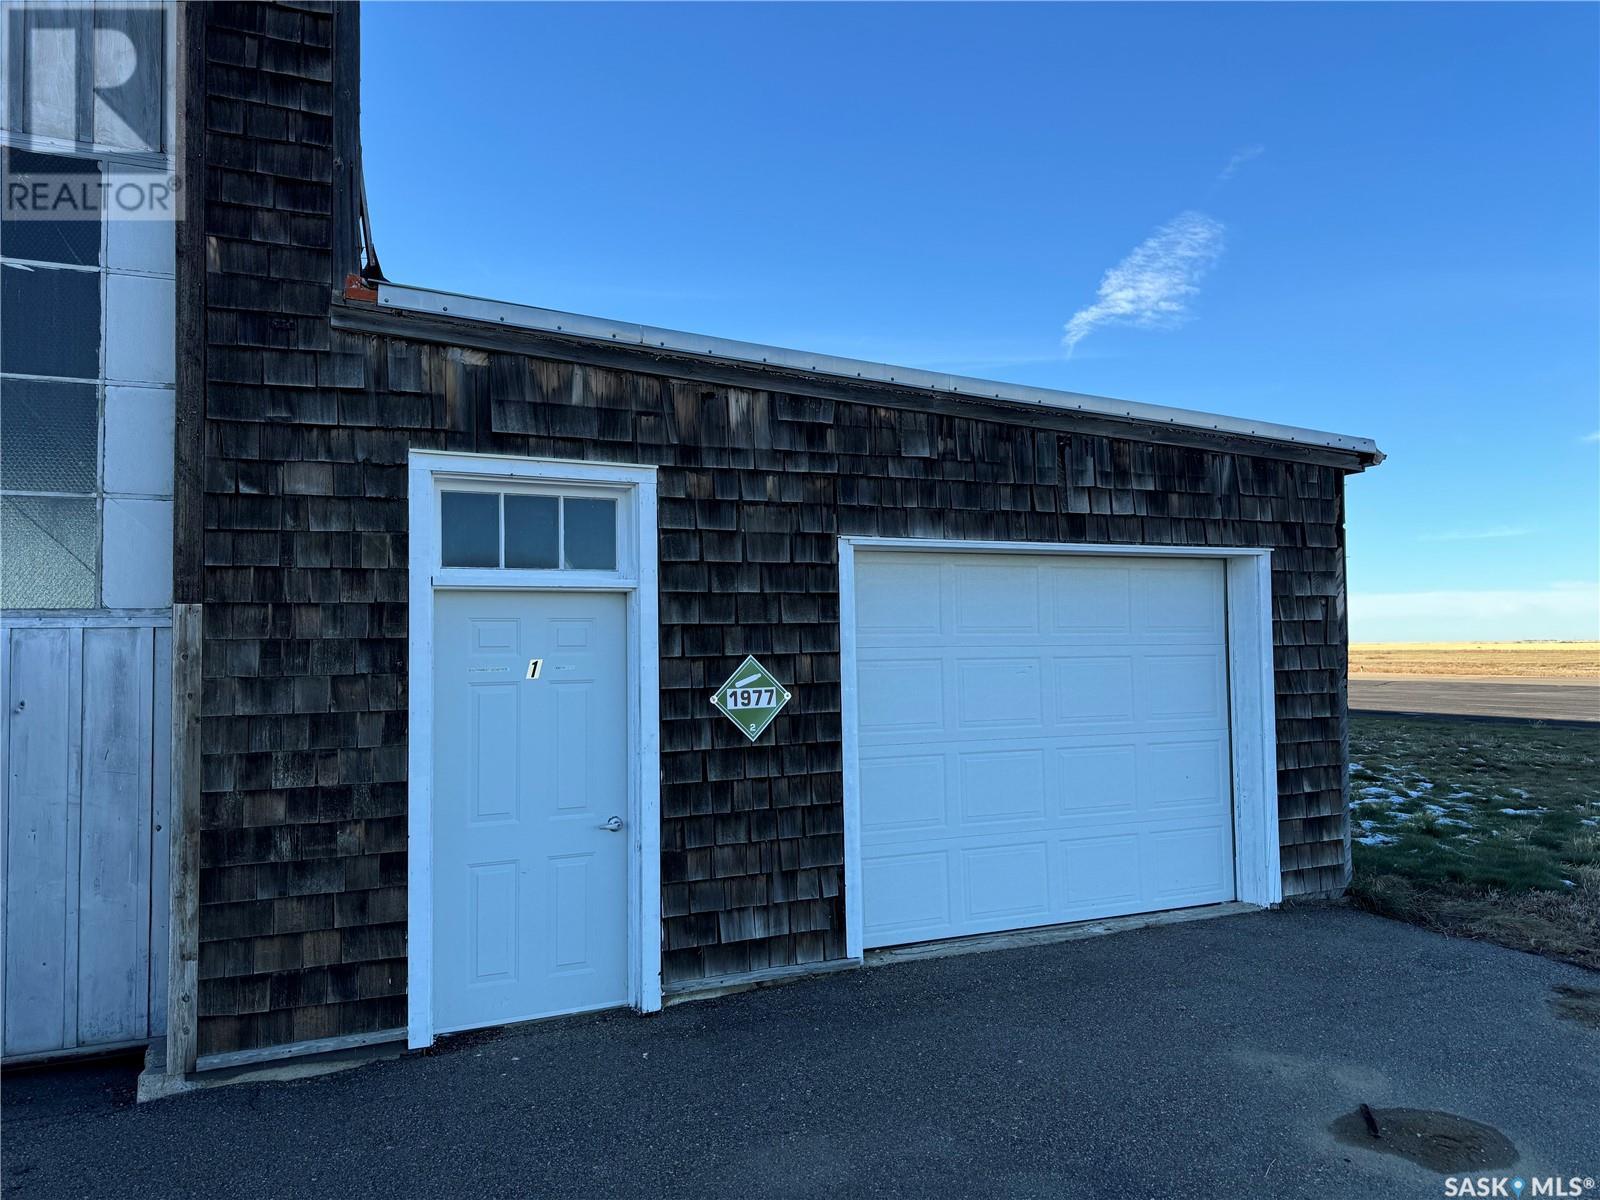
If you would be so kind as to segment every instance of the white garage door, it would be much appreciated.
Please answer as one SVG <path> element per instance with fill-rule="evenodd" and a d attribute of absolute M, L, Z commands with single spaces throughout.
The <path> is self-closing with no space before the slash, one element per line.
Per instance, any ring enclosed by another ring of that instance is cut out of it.
<path fill-rule="evenodd" d="M 856 558 L 857 729 L 864 944 L 873 947 L 1226 901 L 1234 895 L 1223 564 L 1215 560 L 874 551 Z"/>

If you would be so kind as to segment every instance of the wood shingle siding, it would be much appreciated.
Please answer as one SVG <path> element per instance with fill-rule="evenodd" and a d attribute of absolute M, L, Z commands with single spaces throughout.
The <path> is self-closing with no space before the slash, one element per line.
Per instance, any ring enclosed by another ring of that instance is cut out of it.
<path fill-rule="evenodd" d="M 418 448 L 658 465 L 663 953 L 666 986 L 845 956 L 837 539 L 841 535 L 1084 543 L 1272 547 L 1281 831 L 1286 895 L 1335 893 L 1347 883 L 1343 470 L 1335 463 L 1270 457 L 1265 449 L 1161 444 L 1107 435 L 1099 422 L 1000 416 L 906 393 L 879 404 L 682 378 L 642 353 L 635 369 L 333 327 L 332 16 L 323 5 L 218 5 L 208 11 L 206 94 L 206 406 L 202 427 L 204 657 L 200 898 L 200 1053 L 206 1054 L 402 1027 L 406 1019 L 407 451 Z M 795 698 L 754 746 L 707 705 L 708 692 L 748 654 L 759 655 Z"/>

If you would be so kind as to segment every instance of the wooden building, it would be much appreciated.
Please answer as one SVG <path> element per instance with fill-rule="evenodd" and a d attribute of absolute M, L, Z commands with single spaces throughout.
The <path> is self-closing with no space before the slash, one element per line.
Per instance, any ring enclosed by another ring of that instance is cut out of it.
<path fill-rule="evenodd" d="M 181 56 L 188 218 L 179 229 L 174 607 L 172 943 L 167 1070 L 175 1073 L 392 1038 L 422 1047 L 444 1032 L 600 1007 L 656 1008 L 676 994 L 855 963 L 871 948 L 1195 905 L 1337 895 L 1348 881 L 1344 483 L 1382 456 L 1366 439 L 762 347 L 394 285 L 379 278 L 361 227 L 356 8 L 286 3 L 186 6 Z M 730 718 L 786 698 L 756 737 Z"/>

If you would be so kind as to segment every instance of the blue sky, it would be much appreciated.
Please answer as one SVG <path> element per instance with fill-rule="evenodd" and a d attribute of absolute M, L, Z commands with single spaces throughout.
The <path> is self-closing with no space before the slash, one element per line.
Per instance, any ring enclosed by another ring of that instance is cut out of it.
<path fill-rule="evenodd" d="M 452 5 L 364 4 L 364 144 L 377 243 L 387 274 L 403 282 L 736 338 L 1373 436 L 1391 458 L 1348 484 L 1352 635 L 1359 640 L 1600 637 L 1600 8 L 1592 5 Z"/>

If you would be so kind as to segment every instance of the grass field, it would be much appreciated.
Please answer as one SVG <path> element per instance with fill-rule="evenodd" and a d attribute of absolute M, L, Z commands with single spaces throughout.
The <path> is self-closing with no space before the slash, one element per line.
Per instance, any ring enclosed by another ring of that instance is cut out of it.
<path fill-rule="evenodd" d="M 1351 896 L 1366 908 L 1433 928 L 1560 957 L 1600 970 L 1600 730 L 1366 717 L 1352 717 L 1350 783 L 1354 875 Z"/>
<path fill-rule="evenodd" d="M 1600 679 L 1600 641 L 1572 642 L 1361 643 L 1350 644 L 1350 674 L 1437 676 L 1486 676 L 1561 679 Z"/>

